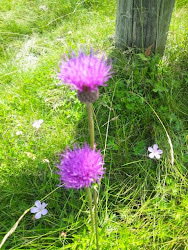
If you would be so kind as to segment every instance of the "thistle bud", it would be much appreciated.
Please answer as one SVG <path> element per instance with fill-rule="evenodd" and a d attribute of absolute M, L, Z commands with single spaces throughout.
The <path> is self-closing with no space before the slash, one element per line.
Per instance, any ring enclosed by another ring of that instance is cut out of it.
<path fill-rule="evenodd" d="M 92 103 L 96 101 L 99 97 L 99 90 L 97 89 L 93 91 L 91 91 L 88 87 L 84 87 L 83 91 L 78 91 L 77 95 L 79 100 L 81 101 L 79 102 L 88 103 Z"/>

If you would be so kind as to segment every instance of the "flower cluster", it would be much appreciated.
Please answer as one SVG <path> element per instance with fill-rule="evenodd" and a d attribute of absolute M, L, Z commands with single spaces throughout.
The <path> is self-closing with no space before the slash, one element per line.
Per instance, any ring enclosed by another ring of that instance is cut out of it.
<path fill-rule="evenodd" d="M 85 142 L 85 145 L 81 147 L 76 147 L 72 150 L 68 148 L 61 154 L 60 155 L 60 164 L 57 165 L 60 171 L 57 173 L 60 175 L 60 179 L 64 184 L 66 188 L 72 188 L 77 189 L 81 188 L 88 187 L 93 183 L 95 182 L 99 182 L 102 177 L 103 177 L 104 171 L 103 164 L 104 166 L 103 158 L 100 152 L 100 150 L 96 151 L 94 147 L 93 151 Z"/>
<path fill-rule="evenodd" d="M 66 55 L 62 60 L 60 67 L 60 71 L 58 74 L 59 79 L 65 84 L 69 85 L 78 91 L 77 95 L 81 102 L 91 103 L 97 100 L 99 96 L 98 86 L 105 86 L 108 79 L 112 77 L 112 66 L 105 57 L 104 55 L 100 58 L 90 49 L 89 56 L 81 50 L 76 57 L 73 51 L 69 58 Z M 72 149 L 68 148 L 60 155 L 60 162 L 57 166 L 59 170 L 57 173 L 60 177 L 60 180 L 66 189 L 72 188 L 77 189 L 90 187 L 94 183 L 100 181 L 105 172 L 103 157 L 101 154 L 100 150 L 96 151 L 96 145 L 93 150 L 86 143 L 82 147 L 76 146 Z M 38 219 L 47 214 L 46 203 L 42 203 L 38 200 L 37 200 L 34 207 L 31 208 L 31 213 L 35 213 L 35 218 Z M 157 144 L 154 144 L 153 147 L 148 147 L 149 154 L 149 158 L 153 158 L 160 159 L 163 150 L 159 149 Z M 34 121 L 33 126 L 34 128 L 39 129 L 43 121 L 42 119 Z M 21 135 L 23 131 L 17 131 L 16 135 Z"/>

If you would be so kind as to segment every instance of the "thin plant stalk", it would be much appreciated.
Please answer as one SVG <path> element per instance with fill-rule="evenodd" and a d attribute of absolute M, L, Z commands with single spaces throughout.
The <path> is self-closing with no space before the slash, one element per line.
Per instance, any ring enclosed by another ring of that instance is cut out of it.
<path fill-rule="evenodd" d="M 92 104 L 90 103 L 85 104 L 87 105 L 88 120 L 89 126 L 90 142 L 91 149 L 94 149 L 94 124 L 93 115 Z M 95 186 L 94 191 L 94 216 L 95 226 L 95 230 L 96 244 L 97 250 L 99 249 L 98 230 L 98 222 L 97 205 L 97 198 L 98 196 L 97 191 Z"/>
<path fill-rule="evenodd" d="M 92 104 L 90 103 L 85 104 L 87 105 L 88 120 L 89 126 L 90 141 L 90 145 L 92 150 L 94 149 L 94 124 L 93 115 Z"/>
<path fill-rule="evenodd" d="M 98 216 L 97 203 L 98 195 L 97 190 L 97 186 L 94 187 L 94 193 L 93 191 L 94 195 L 94 215 L 95 227 L 96 243 L 97 250 L 99 249 L 99 242 L 98 238 L 99 240 L 98 233 Z"/>
<path fill-rule="evenodd" d="M 92 198 L 91 191 L 89 187 L 87 187 L 86 190 L 88 198 L 88 201 L 90 213 L 91 221 L 92 233 L 94 233 L 94 221 L 92 209 Z"/>

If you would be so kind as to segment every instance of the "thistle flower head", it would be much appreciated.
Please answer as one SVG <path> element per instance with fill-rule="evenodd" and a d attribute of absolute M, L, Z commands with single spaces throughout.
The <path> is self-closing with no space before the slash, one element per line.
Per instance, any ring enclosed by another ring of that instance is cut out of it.
<path fill-rule="evenodd" d="M 61 154 L 60 155 L 60 162 L 61 163 L 56 166 L 60 169 L 59 170 L 58 174 L 60 175 L 60 179 L 64 184 L 66 188 L 72 188 L 77 189 L 81 188 L 88 187 L 93 183 L 95 182 L 99 182 L 102 177 L 103 177 L 104 171 L 103 164 L 104 166 L 103 158 L 100 152 L 100 150 L 96 151 L 94 147 L 93 151 L 85 142 L 85 145 L 81 147 L 76 147 L 72 150 L 68 148 Z"/>
<path fill-rule="evenodd" d="M 104 54 L 101 59 L 95 54 L 94 53 L 92 49 L 90 49 L 90 54 L 88 55 L 81 50 L 78 54 L 78 56 L 77 57 L 73 51 L 72 54 L 69 59 L 66 55 L 65 57 L 62 61 L 60 67 L 60 72 L 58 75 L 59 79 L 61 79 L 63 83 L 70 85 L 72 88 L 77 90 L 80 92 L 84 91 L 84 89 L 88 89 L 92 92 L 98 89 L 98 86 L 106 86 L 105 82 L 107 82 L 113 72 L 111 72 L 112 65 L 107 63 L 109 62 L 106 60 Z"/>

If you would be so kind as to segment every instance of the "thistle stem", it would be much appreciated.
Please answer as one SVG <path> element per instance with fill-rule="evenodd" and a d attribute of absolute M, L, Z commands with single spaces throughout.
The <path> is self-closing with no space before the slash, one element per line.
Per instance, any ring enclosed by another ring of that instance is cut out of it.
<path fill-rule="evenodd" d="M 98 215 L 97 206 L 97 202 L 98 194 L 96 188 L 97 188 L 95 185 L 94 192 L 94 214 L 95 228 L 96 243 L 97 250 L 99 249 L 99 242 L 98 237 L 99 239 L 98 234 Z"/>
<path fill-rule="evenodd" d="M 87 107 L 88 119 L 89 129 L 90 139 L 90 143 L 91 149 L 94 149 L 94 126 L 93 115 L 92 104 L 90 103 L 86 103 Z M 97 200 L 98 194 L 95 186 L 94 191 L 94 213 L 95 229 L 96 245 L 97 250 L 99 250 L 99 246 L 98 233 L 98 221 L 97 204 Z"/>
<path fill-rule="evenodd" d="M 87 107 L 88 118 L 89 128 L 90 140 L 90 144 L 92 151 L 94 148 L 94 126 L 93 115 L 92 104 L 90 103 L 86 103 Z"/>
<path fill-rule="evenodd" d="M 87 187 L 86 190 L 88 198 L 89 209 L 90 213 L 91 221 L 92 233 L 94 233 L 94 221 L 92 209 L 92 198 L 91 191 L 89 187 Z"/>

